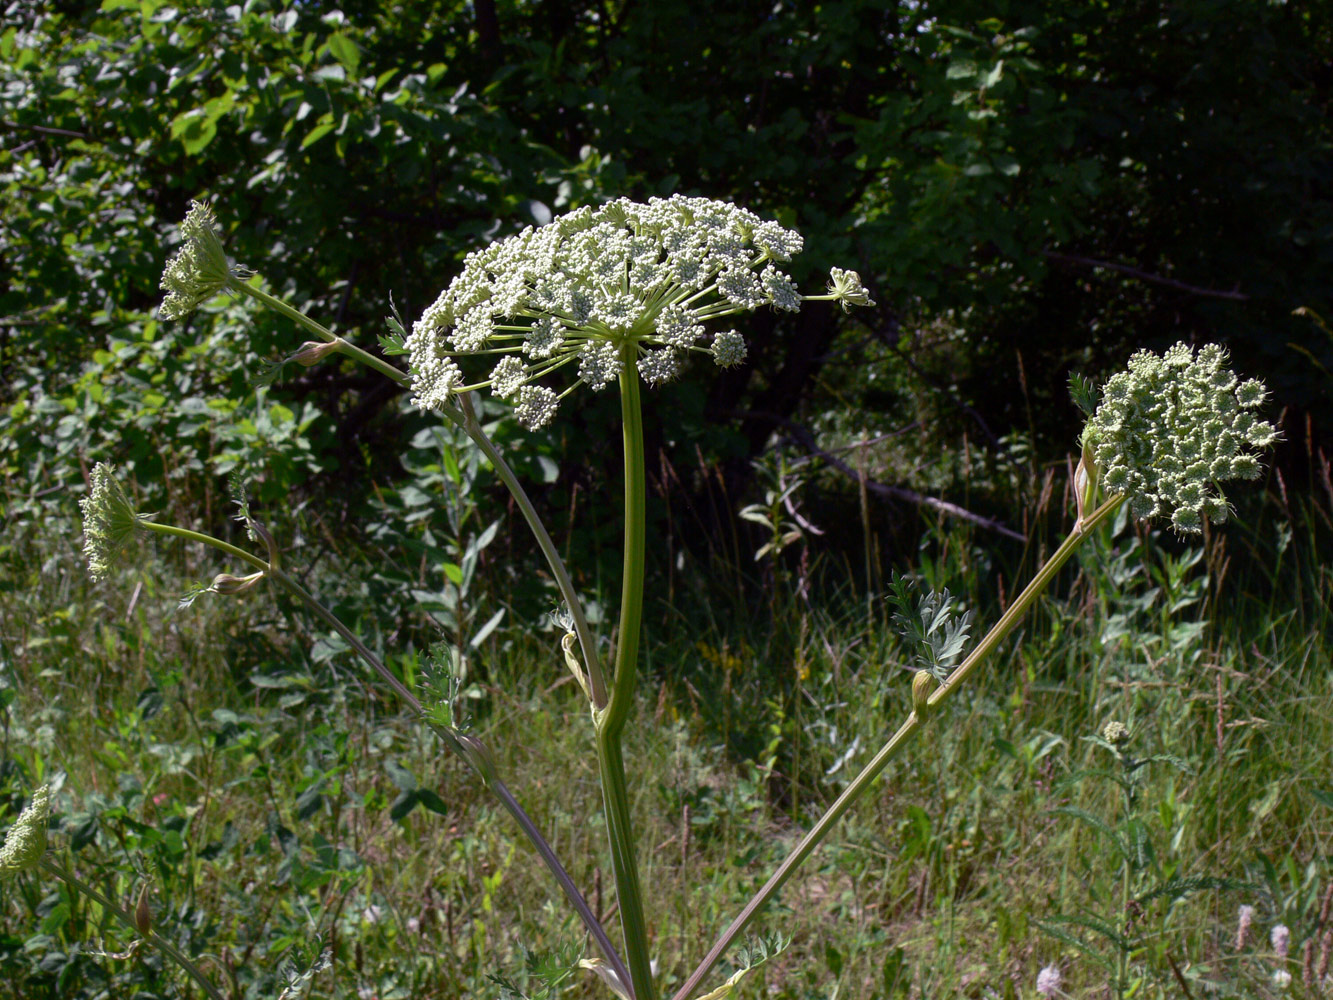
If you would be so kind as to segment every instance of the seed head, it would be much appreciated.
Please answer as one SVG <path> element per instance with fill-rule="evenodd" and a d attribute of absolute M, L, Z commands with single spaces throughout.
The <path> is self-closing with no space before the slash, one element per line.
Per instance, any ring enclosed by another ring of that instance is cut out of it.
<path fill-rule="evenodd" d="M 852 306 L 873 306 L 874 302 L 869 297 L 868 293 L 863 286 L 858 272 L 834 267 L 830 271 L 829 291 L 840 303 L 845 312 L 850 312 Z"/>
<path fill-rule="evenodd" d="M 3 845 L 0 849 L 0 877 L 34 869 L 40 861 L 46 850 L 47 834 L 47 822 L 49 811 L 49 785 L 43 785 L 34 791 L 31 799 L 7 833 Z"/>
<path fill-rule="evenodd" d="M 1102 737 L 1106 742 L 1116 745 L 1128 739 L 1129 735 L 1128 729 L 1124 724 L 1117 721 L 1111 721 L 1105 726 L 1102 732 Z"/>
<path fill-rule="evenodd" d="M 160 308 L 160 316 L 166 320 L 185 318 L 203 302 L 229 287 L 243 276 L 242 269 L 231 267 L 221 242 L 216 218 L 208 204 L 194 201 L 181 226 L 182 245 L 176 255 L 168 260 L 159 286 L 168 293 Z"/>
<path fill-rule="evenodd" d="M 114 477 L 114 467 L 107 463 L 98 463 L 91 473 L 88 494 L 79 502 L 82 510 L 85 541 L 84 548 L 91 576 L 98 581 L 107 579 L 113 565 L 130 541 L 143 516 L 135 512 L 124 492 Z"/>
<path fill-rule="evenodd" d="M 1266 391 L 1257 379 L 1239 383 L 1227 366 L 1226 350 L 1211 344 L 1197 352 L 1180 342 L 1160 356 L 1140 350 L 1129 361 L 1128 370 L 1112 377 L 1103 388 L 1102 401 L 1084 431 L 1085 452 L 1091 450 L 1106 491 L 1126 495 L 1135 518 L 1168 517 L 1179 532 L 1200 532 L 1205 518 L 1220 523 L 1228 516 L 1229 506 L 1217 484 L 1230 478 L 1254 479 L 1261 473 L 1258 458 L 1246 450 L 1270 447 L 1278 437 L 1275 428 L 1250 412 L 1265 402 Z"/>
<path fill-rule="evenodd" d="M 444 405 L 459 391 L 489 386 L 497 397 L 517 399 L 516 418 L 530 430 L 550 422 L 562 395 L 539 383 L 558 369 L 573 365 L 577 382 L 598 391 L 619 379 L 628 363 L 652 386 L 677 378 L 690 353 L 709 354 L 720 367 L 738 364 L 745 358 L 745 341 L 735 330 L 718 333 L 707 343 L 707 323 L 766 305 L 781 311 L 796 312 L 804 299 L 789 276 L 777 267 L 803 249 L 801 235 L 729 203 L 676 195 L 643 203 L 620 199 L 598 208 L 583 207 L 539 229 L 530 228 L 468 255 L 462 271 L 414 325 L 404 344 L 411 355 L 414 403 L 426 409 Z M 505 355 L 482 382 L 466 386 L 454 357 L 481 352 Z M 832 296 L 845 306 L 870 303 L 855 273 L 834 269 Z"/>

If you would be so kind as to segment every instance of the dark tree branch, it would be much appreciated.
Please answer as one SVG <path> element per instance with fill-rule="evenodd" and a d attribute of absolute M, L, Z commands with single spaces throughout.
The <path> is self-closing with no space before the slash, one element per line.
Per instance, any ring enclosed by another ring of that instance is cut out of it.
<path fill-rule="evenodd" d="M 87 133 L 58 128 L 34 125 L 26 125 L 6 120 L 0 120 L 0 126 L 11 131 L 30 131 L 42 134 L 58 135 L 76 138 L 87 138 Z"/>
<path fill-rule="evenodd" d="M 926 496 L 908 488 L 888 485 L 867 478 L 865 485 L 868 491 L 887 498 L 926 507 L 948 516 L 964 520 L 1018 541 L 1027 541 L 1025 536 L 1000 522 L 968 510 L 956 504 L 934 497 Z M 828 465 L 852 479 L 860 483 L 860 474 L 839 458 L 819 447 L 813 434 L 810 430 L 777 414 L 751 410 L 746 417 L 771 422 L 790 432 L 792 438 L 809 453 L 820 458 Z"/>
<path fill-rule="evenodd" d="M 1049 250 L 1044 250 L 1043 256 L 1058 263 L 1106 269 L 1125 274 L 1145 282 L 1157 284 L 1203 297 L 1217 298 L 1235 301 L 1248 301 L 1250 296 L 1236 290 L 1222 291 L 1200 287 L 1151 273 L 1128 265 Z"/>

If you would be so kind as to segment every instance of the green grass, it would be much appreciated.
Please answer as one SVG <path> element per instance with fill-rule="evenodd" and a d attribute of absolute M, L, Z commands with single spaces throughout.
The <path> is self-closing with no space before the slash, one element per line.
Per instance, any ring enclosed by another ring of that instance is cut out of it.
<path fill-rule="evenodd" d="M 1069 996 L 1105 996 L 1105 975 L 1075 948 L 1041 932 L 1035 921 L 1090 910 L 1117 913 L 1119 882 L 1102 834 L 1053 808 L 1066 805 L 1116 823 L 1121 795 L 1108 779 L 1070 776 L 1109 762 L 1085 737 L 1115 718 L 1132 725 L 1140 754 L 1174 754 L 1190 771 L 1149 765 L 1137 805 L 1163 873 L 1244 880 L 1254 887 L 1154 899 L 1133 917 L 1145 940 L 1130 962 L 1140 997 L 1182 996 L 1172 964 L 1197 996 L 1272 996 L 1270 926 L 1291 926 L 1293 996 L 1304 996 L 1301 947 L 1318 934 L 1333 838 L 1333 572 L 1325 556 L 1327 508 L 1303 502 L 1279 562 L 1275 540 L 1284 512 L 1273 504 L 1214 539 L 1192 566 L 1167 537 L 1131 546 L 1132 532 L 1085 554 L 986 672 L 884 776 L 758 926 L 792 934 L 793 945 L 745 984 L 746 995 L 778 997 L 1033 996 L 1037 970 L 1057 961 Z M 175 614 L 175 595 L 219 569 L 205 555 L 162 546 L 112 588 L 89 586 L 69 522 L 18 523 L 5 538 L 0 643 L 4 733 L 0 823 L 8 823 L 32 783 L 60 779 L 55 855 L 130 906 L 142 875 L 153 879 L 156 930 L 196 956 L 229 997 L 277 996 L 279 963 L 320 935 L 336 956 L 313 996 L 443 998 L 499 995 L 488 973 L 521 980 L 525 952 L 581 945 L 581 936 L 510 821 L 422 726 L 375 690 L 347 654 L 316 649 L 262 590 L 239 599 L 206 598 Z M 908 678 L 884 609 L 850 590 L 817 601 L 713 592 L 695 607 L 684 596 L 736 573 L 687 566 L 675 605 L 650 609 L 645 676 L 626 750 L 656 954 L 665 986 L 678 983 L 791 843 L 909 709 Z M 478 729 L 495 750 L 500 769 L 603 916 L 614 912 L 589 723 L 550 633 L 500 629 L 478 653 L 470 680 Z M 0 883 L 0 997 L 198 996 L 148 950 L 123 958 L 132 937 L 48 878 Z M 965 534 L 935 537 L 931 582 L 962 590 L 982 629 L 999 613 L 974 563 L 981 540 Z M 447 809 L 391 817 L 413 779 L 436 791 Z M 1234 949 L 1238 904 L 1258 908 L 1251 942 Z M 581 973 L 566 996 L 607 997 L 595 978 Z M 312 582 L 329 594 L 341 583 L 330 571 Z"/>

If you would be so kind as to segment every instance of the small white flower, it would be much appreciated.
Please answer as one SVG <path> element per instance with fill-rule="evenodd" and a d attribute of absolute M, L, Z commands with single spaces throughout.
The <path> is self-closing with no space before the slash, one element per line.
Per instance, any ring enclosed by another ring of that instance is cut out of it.
<path fill-rule="evenodd" d="M 1276 429 L 1248 412 L 1266 396 L 1261 382 L 1238 383 L 1226 366 L 1226 351 L 1214 345 L 1197 352 L 1181 342 L 1159 356 L 1145 350 L 1134 353 L 1126 371 L 1113 376 L 1103 388 L 1101 402 L 1088 424 L 1082 441 L 1104 473 L 1103 484 L 1110 493 L 1127 496 L 1134 517 L 1169 516 L 1175 530 L 1187 533 L 1201 532 L 1205 518 L 1219 523 L 1228 517 L 1229 507 L 1216 484 L 1232 478 L 1254 479 L 1261 473 L 1257 457 L 1241 449 L 1267 447 L 1277 439 Z"/>
<path fill-rule="evenodd" d="M 852 306 L 873 306 L 874 302 L 869 297 L 868 293 L 863 286 L 858 272 L 834 267 L 830 271 L 829 291 L 841 305 L 844 311 L 849 311 Z"/>
<path fill-rule="evenodd" d="M 491 373 L 490 379 L 494 395 L 500 398 L 507 398 L 518 392 L 527 376 L 527 372 L 522 362 L 518 357 L 511 355 L 502 359 L 495 367 Z"/>
<path fill-rule="evenodd" d="M 466 381 L 451 356 L 476 353 L 524 355 L 528 363 L 503 359 L 475 387 L 490 385 L 498 396 L 517 399 L 516 416 L 525 427 L 542 426 L 552 418 L 560 395 L 529 380 L 542 381 L 575 362 L 578 380 L 597 391 L 619 379 L 626 357 L 636 356 L 635 370 L 654 386 L 675 377 L 706 335 L 708 323 L 767 304 L 781 311 L 796 311 L 804 299 L 791 278 L 776 266 L 802 250 L 801 235 L 729 203 L 676 195 L 640 203 L 621 198 L 597 208 L 586 207 L 468 254 L 462 271 L 420 316 L 405 342 L 411 361 L 415 404 L 426 409 L 445 405 Z M 745 343 L 734 330 L 714 336 L 709 352 L 720 365 L 735 365 L 745 358 Z M 868 300 L 854 272 L 835 272 L 842 305 Z"/>
<path fill-rule="evenodd" d="M 1278 957 L 1284 959 L 1288 956 L 1290 935 L 1289 929 L 1284 924 L 1278 924 L 1273 927 L 1270 933 L 1270 941 L 1274 951 Z"/>
<path fill-rule="evenodd" d="M 1285 969 L 1277 969 L 1272 974 L 1272 981 L 1275 987 L 1279 989 L 1285 989 L 1290 985 L 1292 978 L 1291 974 Z"/>
<path fill-rule="evenodd" d="M 1255 914 L 1255 909 L 1252 905 L 1242 904 L 1238 911 L 1238 922 L 1236 942 L 1236 950 L 1242 950 L 1245 946 Z"/>
<path fill-rule="evenodd" d="M 85 540 L 84 548 L 91 577 L 99 581 L 108 577 L 115 562 L 127 546 L 140 522 L 141 516 L 135 512 L 114 474 L 114 466 L 107 463 L 98 463 L 92 471 L 87 494 L 80 502 Z"/>
<path fill-rule="evenodd" d="M 599 391 L 618 378 L 623 367 L 618 349 L 614 343 L 606 341 L 591 341 L 582 348 L 579 353 L 580 360 L 578 373 L 581 380 L 594 390 Z"/>
<path fill-rule="evenodd" d="M 543 316 L 533 322 L 531 331 L 525 340 L 523 351 L 534 360 L 541 360 L 551 357 L 554 352 L 560 348 L 564 341 L 564 326 L 552 316 Z"/>
<path fill-rule="evenodd" d="M 556 413 L 558 398 L 552 390 L 543 386 L 525 385 L 520 389 L 519 402 L 515 410 L 515 416 L 520 425 L 529 430 L 538 429 L 550 423 Z"/>
<path fill-rule="evenodd" d="M 160 315 L 165 320 L 179 319 L 189 315 L 201 304 L 239 281 L 244 276 L 242 268 L 233 268 L 229 262 L 222 244 L 215 216 L 207 203 L 193 201 L 180 230 L 182 238 L 181 248 L 166 264 L 159 287 L 168 292 L 160 308 Z"/>
<path fill-rule="evenodd" d="M 639 358 L 637 364 L 639 372 L 648 384 L 655 386 L 676 378 L 682 369 L 682 353 L 672 348 L 645 351 Z"/>
<path fill-rule="evenodd" d="M 1037 977 L 1036 989 L 1039 994 L 1046 997 L 1052 997 L 1059 993 L 1062 985 L 1062 975 L 1057 965 L 1051 964 L 1041 969 Z"/>

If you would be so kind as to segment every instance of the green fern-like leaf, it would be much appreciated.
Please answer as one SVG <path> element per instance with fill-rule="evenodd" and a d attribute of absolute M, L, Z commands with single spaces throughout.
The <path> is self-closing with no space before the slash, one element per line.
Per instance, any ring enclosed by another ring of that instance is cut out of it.
<path fill-rule="evenodd" d="M 1054 814 L 1068 815 L 1085 823 L 1111 840 L 1115 846 L 1122 859 L 1127 861 L 1131 860 L 1130 854 L 1119 832 L 1112 827 L 1099 817 L 1078 807 L 1068 806 L 1057 806 L 1048 811 Z"/>
<path fill-rule="evenodd" d="M 1095 963 L 1110 972 L 1114 972 L 1115 966 L 1113 962 L 1074 935 L 1054 925 L 1050 921 L 1038 919 L 1032 921 L 1045 933 L 1077 950 Z"/>
<path fill-rule="evenodd" d="M 1096 386 L 1092 380 L 1078 373 L 1071 373 L 1069 377 L 1069 388 L 1071 396 L 1076 406 L 1087 416 L 1091 417 L 1096 409 Z"/>
<path fill-rule="evenodd" d="M 1217 890 L 1235 890 L 1256 891 L 1262 888 L 1260 884 L 1231 878 L 1208 876 L 1193 876 L 1172 879 L 1149 890 L 1136 898 L 1137 903 L 1142 904 L 1158 897 L 1167 896 L 1178 898 L 1202 891 Z"/>

